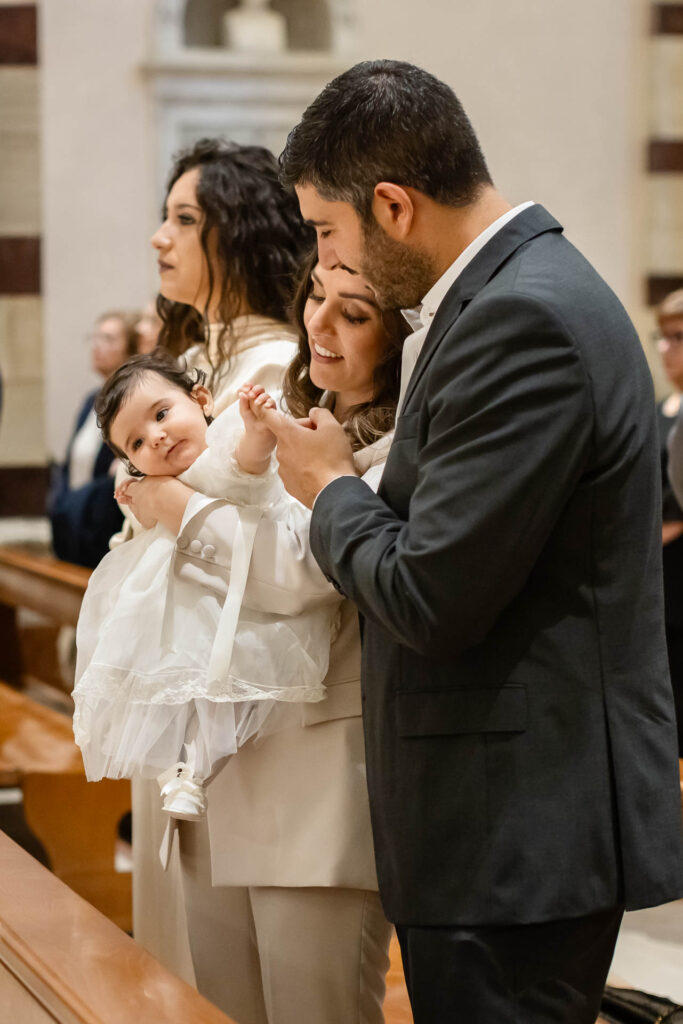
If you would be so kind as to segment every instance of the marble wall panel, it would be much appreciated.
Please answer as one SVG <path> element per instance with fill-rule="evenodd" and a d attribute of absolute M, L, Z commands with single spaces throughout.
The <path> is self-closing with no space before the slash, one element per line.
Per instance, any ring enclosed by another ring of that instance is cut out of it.
<path fill-rule="evenodd" d="M 671 139 L 683 137 L 683 36 L 659 36 L 652 39 L 650 78 L 651 111 L 650 126 L 653 138 Z"/>
<path fill-rule="evenodd" d="M 683 175 L 671 174 L 651 175 L 648 182 L 650 221 L 649 249 L 647 263 L 650 273 L 658 275 L 674 274 L 683 271 Z"/>
<path fill-rule="evenodd" d="M 41 465 L 46 460 L 45 441 L 43 379 L 13 381 L 4 388 L 3 407 L 0 423 L 0 466 L 18 466 Z"/>
<path fill-rule="evenodd" d="M 42 300 L 36 296 L 0 296 L 0 365 L 5 383 L 10 386 L 17 381 L 29 381 L 42 377 L 43 363 Z"/>
<path fill-rule="evenodd" d="M 39 71 L 34 67 L 0 66 L 0 151 L 2 155 L 0 162 L 0 236 L 34 236 L 40 234 L 41 213 L 39 122 Z"/>

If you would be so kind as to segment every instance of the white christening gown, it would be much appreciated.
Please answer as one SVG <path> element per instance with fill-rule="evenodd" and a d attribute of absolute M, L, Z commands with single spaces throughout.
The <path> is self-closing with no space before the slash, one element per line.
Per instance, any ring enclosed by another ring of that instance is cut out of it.
<path fill-rule="evenodd" d="M 152 777 L 191 759 L 191 775 L 200 780 L 210 775 L 212 766 L 254 736 L 299 723 L 295 703 L 323 700 L 330 644 L 337 615 L 329 606 L 287 618 L 241 607 L 254 537 L 261 515 L 278 520 L 292 511 L 292 499 L 284 499 L 274 468 L 263 477 L 242 473 L 233 456 L 242 427 L 236 405 L 229 407 L 207 428 L 207 448 L 180 479 L 199 492 L 233 502 L 239 509 L 240 543 L 235 546 L 226 600 L 199 582 L 191 603 L 174 601 L 172 565 L 176 550 L 176 536 L 159 524 L 111 551 L 92 574 L 78 621 L 74 729 L 88 779 L 131 777 L 135 772 Z"/>

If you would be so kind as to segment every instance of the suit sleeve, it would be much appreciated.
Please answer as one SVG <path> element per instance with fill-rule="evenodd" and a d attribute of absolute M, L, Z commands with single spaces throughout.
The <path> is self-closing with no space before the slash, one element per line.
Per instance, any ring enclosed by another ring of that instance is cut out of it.
<path fill-rule="evenodd" d="M 417 460 L 417 479 L 405 519 L 360 481 L 347 476 L 329 484 L 317 498 L 311 523 L 311 547 L 323 571 L 358 605 L 362 615 L 385 628 L 396 641 L 430 657 L 449 657 L 482 641 L 501 612 L 523 586 L 584 469 L 589 454 L 593 417 L 590 387 L 575 344 L 552 310 L 533 300 L 510 294 L 487 300 L 468 310 L 445 336 L 426 371 L 427 435 L 401 441 L 399 427 L 386 470 L 400 473 L 402 444 L 408 461 Z"/>
<path fill-rule="evenodd" d="M 114 456 L 103 442 L 95 461 L 92 479 L 78 488 L 70 488 L 70 469 L 72 450 L 75 439 L 93 407 L 97 392 L 93 391 L 87 396 L 78 413 L 64 463 L 58 468 L 54 477 L 48 502 L 48 513 L 51 525 L 53 547 L 57 558 L 94 568 L 109 550 L 109 537 L 121 528 L 122 517 L 114 498 L 114 481 L 108 470 Z"/>
<path fill-rule="evenodd" d="M 683 507 L 683 404 L 668 440 L 668 450 L 669 454 L 668 465 L 668 474 L 669 482 L 679 506 Z"/>

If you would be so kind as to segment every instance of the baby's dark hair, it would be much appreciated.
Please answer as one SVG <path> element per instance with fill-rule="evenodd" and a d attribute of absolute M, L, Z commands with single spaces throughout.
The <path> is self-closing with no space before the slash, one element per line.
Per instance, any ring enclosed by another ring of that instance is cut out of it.
<path fill-rule="evenodd" d="M 148 373 L 153 373 L 170 382 L 174 386 L 191 395 L 195 386 L 203 384 L 205 380 L 205 372 L 196 368 L 188 371 L 182 360 L 178 360 L 165 350 L 156 348 L 152 353 L 133 356 L 112 373 L 97 396 L 94 405 L 98 425 L 107 444 L 118 458 L 122 460 L 130 475 L 140 477 L 144 475 L 137 470 L 125 454 L 112 442 L 110 434 L 112 424 L 123 405 Z M 207 417 L 209 423 L 211 418 Z"/>

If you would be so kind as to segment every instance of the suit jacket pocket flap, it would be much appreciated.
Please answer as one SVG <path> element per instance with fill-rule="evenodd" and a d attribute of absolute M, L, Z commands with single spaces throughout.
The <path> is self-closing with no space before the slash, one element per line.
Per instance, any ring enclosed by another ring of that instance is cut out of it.
<path fill-rule="evenodd" d="M 526 687 L 522 684 L 509 684 L 495 689 L 470 689 L 410 692 L 399 691 L 396 696 L 398 730 L 400 736 L 430 736 L 495 732 L 523 732 L 527 727 L 527 704 Z"/>

